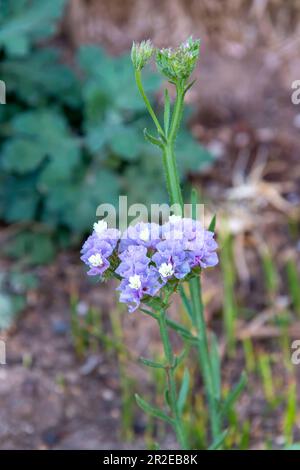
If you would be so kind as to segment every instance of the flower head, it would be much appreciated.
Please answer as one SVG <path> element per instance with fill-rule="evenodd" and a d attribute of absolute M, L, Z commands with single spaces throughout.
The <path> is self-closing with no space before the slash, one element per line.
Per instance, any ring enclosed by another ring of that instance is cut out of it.
<path fill-rule="evenodd" d="M 182 245 L 179 241 L 175 240 L 166 240 L 161 242 L 157 246 L 157 252 L 153 255 L 152 259 L 155 263 L 159 273 L 163 281 L 166 282 L 170 278 L 174 276 L 175 278 L 180 279 L 184 278 L 191 270 L 190 263 L 190 254 L 183 249 Z"/>
<path fill-rule="evenodd" d="M 198 243 L 197 241 L 191 242 L 190 246 L 192 259 L 191 265 L 192 267 L 199 266 L 202 268 L 212 267 L 218 264 L 218 256 L 216 252 L 218 246 L 214 238 L 214 233 L 210 231 L 205 230 L 204 235 L 204 239 L 202 243 Z"/>
<path fill-rule="evenodd" d="M 153 53 L 154 48 L 150 40 L 145 40 L 147 41 L 143 41 L 140 43 L 135 43 L 134 41 L 132 46 L 131 53 L 131 59 L 135 69 L 139 71 L 143 68 L 150 59 Z"/>
<path fill-rule="evenodd" d="M 162 238 L 168 240 L 177 240 L 181 241 L 182 247 L 185 250 L 189 249 L 190 243 L 192 241 L 196 241 L 200 244 L 203 243 L 204 237 L 204 230 L 202 225 L 199 221 L 188 218 L 182 218 L 178 216 L 170 216 L 169 221 L 162 226 Z"/>
<path fill-rule="evenodd" d="M 81 252 L 81 260 L 90 268 L 87 274 L 93 276 L 98 275 L 102 275 L 110 266 L 109 258 L 112 254 L 116 247 L 121 233 L 115 229 L 107 229 L 107 223 L 103 221 L 98 222 L 93 225 L 94 231 L 88 238 L 83 245 Z"/>
<path fill-rule="evenodd" d="M 123 277 L 128 278 L 137 274 L 139 275 L 145 273 L 147 269 L 151 259 L 147 256 L 147 249 L 143 246 L 131 245 L 123 252 L 119 254 L 119 259 L 120 257 L 121 262 L 117 269 L 116 268 L 116 273 Z"/>
<path fill-rule="evenodd" d="M 174 215 L 169 217 L 169 221 L 162 226 L 152 223 L 139 223 L 134 226 L 130 226 L 123 234 L 120 241 L 120 232 L 115 229 L 108 229 L 105 221 L 100 221 L 94 224 L 94 229 L 92 234 L 83 245 L 81 252 L 81 258 L 89 267 L 88 275 L 102 275 L 109 268 L 122 278 L 118 289 L 120 293 L 120 301 L 126 303 L 130 312 L 136 310 L 142 301 L 146 302 L 149 297 L 155 296 L 169 281 L 182 280 L 190 273 L 198 273 L 197 267 L 204 268 L 214 266 L 218 263 L 217 246 L 213 232 L 205 230 L 199 221 Z"/>
<path fill-rule="evenodd" d="M 175 82 L 179 80 L 187 80 L 194 70 L 199 54 L 200 44 L 200 40 L 194 40 L 190 37 L 176 49 L 162 49 L 157 51 L 156 56 L 156 63 L 158 68 L 170 81 Z"/>
<path fill-rule="evenodd" d="M 110 264 L 108 260 L 112 253 L 114 248 L 106 241 L 102 239 L 98 238 L 97 234 L 93 233 L 86 241 L 83 246 L 81 252 L 81 260 L 90 268 L 87 274 L 93 276 L 98 275 L 102 275 L 108 268 Z"/>
<path fill-rule="evenodd" d="M 118 289 L 121 292 L 120 297 L 120 302 L 127 303 L 130 312 L 134 311 L 140 304 L 140 303 L 145 296 L 154 296 L 161 287 L 159 280 L 159 275 L 153 266 L 148 266 L 151 260 L 147 255 L 147 248 L 143 246 L 132 245 L 120 255 L 121 263 L 117 269 L 116 272 L 123 278 Z"/>

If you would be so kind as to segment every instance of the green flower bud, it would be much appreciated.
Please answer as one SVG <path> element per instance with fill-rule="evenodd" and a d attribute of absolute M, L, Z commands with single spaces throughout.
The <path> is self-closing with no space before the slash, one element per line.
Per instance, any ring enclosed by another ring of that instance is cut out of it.
<path fill-rule="evenodd" d="M 191 36 L 188 40 L 183 43 L 176 49 L 162 49 L 157 51 L 156 56 L 156 63 L 158 68 L 170 81 L 175 82 L 179 80 L 187 80 L 193 72 L 199 55 L 200 44 L 200 40 L 193 40 Z"/>
<path fill-rule="evenodd" d="M 150 40 L 146 40 L 148 41 L 143 41 L 140 43 L 135 43 L 134 41 L 132 46 L 131 53 L 131 58 L 133 65 L 136 70 L 140 70 L 144 67 L 151 57 L 154 49 L 152 44 Z"/>

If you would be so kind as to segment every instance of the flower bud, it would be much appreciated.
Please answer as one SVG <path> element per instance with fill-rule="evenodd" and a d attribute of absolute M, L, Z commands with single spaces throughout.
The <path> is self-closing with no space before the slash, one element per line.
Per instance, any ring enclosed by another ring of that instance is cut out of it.
<path fill-rule="evenodd" d="M 141 43 L 137 43 L 133 42 L 133 43 L 131 51 L 131 59 L 135 69 L 140 70 L 144 67 L 151 57 L 154 49 L 152 44 L 150 40 L 146 40 L 148 41 L 142 41 Z"/>
<path fill-rule="evenodd" d="M 179 80 L 187 80 L 193 72 L 199 55 L 200 44 L 200 40 L 193 40 L 191 36 L 188 40 L 183 43 L 176 49 L 162 49 L 157 51 L 156 56 L 156 63 L 158 68 L 170 81 L 175 82 Z"/>

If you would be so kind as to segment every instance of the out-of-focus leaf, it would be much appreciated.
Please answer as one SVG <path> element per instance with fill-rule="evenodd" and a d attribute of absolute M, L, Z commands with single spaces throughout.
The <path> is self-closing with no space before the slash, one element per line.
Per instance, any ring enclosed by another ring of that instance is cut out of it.
<path fill-rule="evenodd" d="M 177 405 L 180 413 L 182 413 L 188 395 L 190 383 L 190 377 L 189 372 L 187 368 L 185 368 L 184 371 L 182 382 L 178 398 L 178 402 Z"/>
<path fill-rule="evenodd" d="M 33 170 L 39 165 L 44 158 L 45 154 L 42 148 L 33 141 L 27 140 L 23 138 L 17 138 L 19 139 L 10 140 L 6 142 L 3 148 L 1 155 L 1 162 L 4 169 L 7 170 L 22 174 Z"/>
<path fill-rule="evenodd" d="M 178 137 L 176 144 L 176 152 L 178 160 L 178 167 L 179 171 L 182 176 L 189 172 L 199 172 L 205 167 L 209 166 L 213 163 L 214 159 L 210 152 L 206 149 L 198 142 L 187 132 L 182 132 Z"/>
<path fill-rule="evenodd" d="M 55 253 L 55 249 L 52 241 L 48 234 L 44 233 L 25 232 L 25 231 L 17 234 L 4 248 L 4 253 L 13 258 L 22 258 L 23 262 L 29 264 L 43 264 L 52 261 Z"/>
<path fill-rule="evenodd" d="M 135 396 L 137 403 L 142 410 L 151 416 L 158 418 L 172 424 L 173 420 L 167 415 L 159 409 L 149 404 L 137 394 L 135 394 Z"/>
<path fill-rule="evenodd" d="M 134 160 L 138 158 L 140 153 L 141 147 L 140 136 L 137 129 L 130 127 L 120 126 L 116 131 L 112 137 L 110 148 L 115 153 L 125 160 Z"/>
<path fill-rule="evenodd" d="M 14 1 L 9 2 L 9 6 L 7 6 L 0 17 L 0 46 L 4 47 L 9 54 L 19 55 L 23 55 L 28 52 L 30 44 L 35 40 L 47 37 L 55 32 L 57 20 L 62 13 L 63 8 L 66 2 L 65 0 L 45 0 L 41 2 L 38 0 L 24 0 L 18 3 Z"/>
<path fill-rule="evenodd" d="M 80 84 L 73 71 L 68 67 L 60 62 L 60 55 L 58 51 L 52 48 L 48 48 L 35 51 L 29 56 L 20 59 L 9 59 L 0 63 L 0 68 L 1 78 L 5 78 L 6 88 L 8 94 L 12 93 L 16 94 L 26 103 L 33 106 L 42 106 L 48 103 L 59 102 L 65 103 L 71 106 L 79 106 L 81 98 L 80 93 Z"/>
<path fill-rule="evenodd" d="M 17 314 L 25 307 L 25 300 L 23 296 L 15 296 L 0 292 L 0 331 L 3 330 L 8 329 L 12 324 L 15 319 Z"/>

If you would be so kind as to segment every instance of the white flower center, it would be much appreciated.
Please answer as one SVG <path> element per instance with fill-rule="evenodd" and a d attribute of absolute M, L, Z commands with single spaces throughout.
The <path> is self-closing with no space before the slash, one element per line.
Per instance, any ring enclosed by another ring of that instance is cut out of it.
<path fill-rule="evenodd" d="M 172 264 L 170 263 L 162 263 L 160 267 L 159 268 L 159 273 L 160 273 L 162 277 L 169 277 L 173 275 L 174 274 L 174 270 Z"/>
<path fill-rule="evenodd" d="M 129 277 L 129 287 L 133 289 L 137 290 L 141 287 L 141 283 L 140 276 L 138 275 L 134 275 Z"/>
<path fill-rule="evenodd" d="M 180 221 L 181 219 L 182 221 L 182 217 L 178 215 L 174 215 L 174 214 L 170 216 L 169 217 L 169 222 L 171 223 L 175 223 Z"/>
<path fill-rule="evenodd" d="M 88 260 L 91 266 L 96 267 L 102 266 L 103 265 L 103 261 L 102 257 L 98 252 L 97 254 L 91 255 Z"/>
<path fill-rule="evenodd" d="M 140 239 L 144 241 L 148 241 L 150 237 L 150 233 L 148 228 L 146 226 L 140 233 Z"/>
<path fill-rule="evenodd" d="M 107 222 L 101 220 L 96 223 L 94 223 L 93 228 L 98 235 L 101 235 L 106 229 L 107 231 Z"/>

